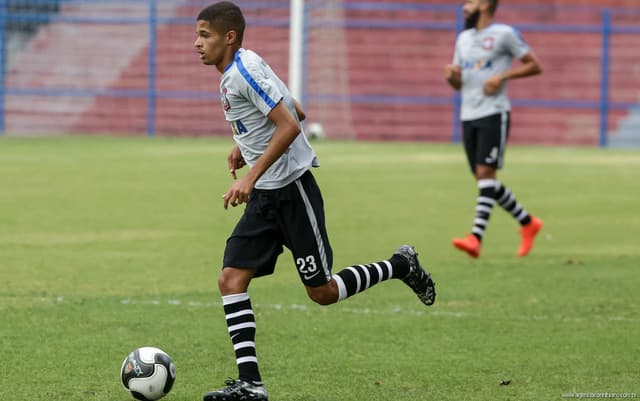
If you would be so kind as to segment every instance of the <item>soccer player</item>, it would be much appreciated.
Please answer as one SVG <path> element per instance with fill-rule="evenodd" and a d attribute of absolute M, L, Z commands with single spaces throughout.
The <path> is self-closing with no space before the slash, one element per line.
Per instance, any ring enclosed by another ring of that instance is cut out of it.
<path fill-rule="evenodd" d="M 233 182 L 223 197 L 223 208 L 246 204 L 243 214 L 229 238 L 224 252 L 223 265 L 218 281 L 229 334 L 235 353 L 239 377 L 226 382 L 227 387 L 204 394 L 204 401 L 264 400 L 268 398 L 259 370 L 255 341 L 256 324 L 248 290 L 249 285 L 253 278 L 272 274 L 284 246 L 291 250 L 297 271 L 310 299 L 321 305 L 333 304 L 361 292 L 382 281 L 398 278 L 411 288 L 425 305 L 432 305 L 435 300 L 435 283 L 420 264 L 413 246 L 405 245 L 398 247 L 390 258 L 374 263 L 349 266 L 336 274 L 331 273 L 333 255 L 326 229 L 321 193 L 310 170 L 319 166 L 318 159 L 302 131 L 300 121 L 306 117 L 300 104 L 292 98 L 287 88 L 265 61 L 255 52 L 242 48 L 245 21 L 241 10 L 231 2 L 223 1 L 204 8 L 197 17 L 195 47 L 204 65 L 213 65 L 221 74 L 220 93 L 224 114 L 231 127 L 235 143 L 227 159 Z M 246 165 L 250 169 L 238 179 L 236 171 Z"/>
<path fill-rule="evenodd" d="M 462 99 L 461 115 L 464 146 L 469 165 L 476 180 L 479 193 L 476 206 L 474 223 L 470 234 L 462 238 L 453 238 L 452 244 L 475 259 L 480 255 L 482 239 L 495 203 L 513 216 L 520 224 L 521 241 L 518 251 L 519 256 L 526 256 L 531 249 L 536 235 L 542 227 L 542 221 L 529 213 L 519 204 L 511 190 L 497 179 L 497 170 L 503 166 L 503 161 L 510 125 L 510 104 L 506 91 L 507 82 L 512 79 L 523 78 L 541 73 L 541 67 L 535 56 L 518 31 L 511 26 L 492 22 L 499 0 L 464 0 L 465 30 L 457 36 L 453 64 L 445 65 L 445 78 L 455 90 L 460 90 Z M 520 60 L 520 64 L 512 68 L 513 58 Z"/>

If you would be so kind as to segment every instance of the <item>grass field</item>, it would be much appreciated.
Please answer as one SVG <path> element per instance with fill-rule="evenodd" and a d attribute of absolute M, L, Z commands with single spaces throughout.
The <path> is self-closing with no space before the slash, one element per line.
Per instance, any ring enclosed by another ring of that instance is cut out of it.
<path fill-rule="evenodd" d="M 257 345 L 262 372 L 272 401 L 561 400 L 574 393 L 640 393 L 640 152 L 540 147 L 510 147 L 502 177 L 528 209 L 546 221 L 534 251 L 524 260 L 515 256 L 519 240 L 516 223 L 502 210 L 494 211 L 480 260 L 472 260 L 451 248 L 450 238 L 470 231 L 476 193 L 459 145 L 322 142 L 315 145 L 323 166 L 315 172 L 325 197 L 328 226 L 335 255 L 334 271 L 351 264 L 372 262 L 389 257 L 398 244 L 414 243 L 437 283 L 438 298 L 435 306 L 426 309 L 401 282 L 387 282 L 335 306 L 319 307 L 307 299 L 288 252 L 282 256 L 275 275 L 254 281 L 250 290 L 258 324 Z M 224 244 L 242 210 L 223 210 L 221 197 L 231 181 L 225 163 L 231 140 L 146 138 L 60 137 L 27 139 L 1 138 L 0 143 L 0 330 L 1 355 L 0 401 L 129 400 L 117 377 L 122 360 L 134 347 L 155 345 L 170 353 L 179 368 L 176 384 L 166 400 L 200 400 L 203 392 L 223 385 L 223 379 L 237 375 L 216 285 Z"/>

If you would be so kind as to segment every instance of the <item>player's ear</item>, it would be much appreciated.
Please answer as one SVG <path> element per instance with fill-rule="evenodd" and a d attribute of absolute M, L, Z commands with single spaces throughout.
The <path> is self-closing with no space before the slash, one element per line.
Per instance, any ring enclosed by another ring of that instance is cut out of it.
<path fill-rule="evenodd" d="M 235 30 L 231 30 L 226 33 L 225 38 L 228 45 L 234 44 L 237 40 L 237 33 Z"/>

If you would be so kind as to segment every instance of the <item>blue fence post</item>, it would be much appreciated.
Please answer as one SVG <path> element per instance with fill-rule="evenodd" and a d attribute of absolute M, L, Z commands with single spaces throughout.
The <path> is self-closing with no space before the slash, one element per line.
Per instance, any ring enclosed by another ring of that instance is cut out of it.
<path fill-rule="evenodd" d="M 8 17 L 8 13 L 7 0 L 0 0 L 0 135 L 4 134 L 5 130 L 5 91 L 6 77 L 7 55 L 7 49 L 6 45 L 7 39 L 6 28 L 6 24 Z"/>
<path fill-rule="evenodd" d="M 459 143 L 461 140 L 461 124 L 460 120 L 461 102 L 461 96 L 460 91 L 455 91 L 453 98 L 453 116 L 452 120 L 453 128 L 452 126 L 453 137 L 452 139 L 454 143 Z M 462 7 L 458 7 L 456 10 L 455 27 L 456 35 L 464 29 L 464 15 Z"/>
<path fill-rule="evenodd" d="M 601 32 L 602 36 L 601 55 L 600 99 L 599 106 L 600 116 L 599 143 L 600 147 L 606 147 L 608 140 L 608 125 L 609 103 L 609 76 L 610 54 L 611 17 L 610 10 L 609 8 L 602 8 L 602 21 Z"/>
<path fill-rule="evenodd" d="M 155 132 L 156 99 L 157 95 L 156 88 L 156 72 L 157 30 L 157 0 L 150 0 L 149 11 L 149 35 L 148 58 L 148 90 L 147 99 L 148 103 L 147 108 L 147 136 L 153 136 Z"/>

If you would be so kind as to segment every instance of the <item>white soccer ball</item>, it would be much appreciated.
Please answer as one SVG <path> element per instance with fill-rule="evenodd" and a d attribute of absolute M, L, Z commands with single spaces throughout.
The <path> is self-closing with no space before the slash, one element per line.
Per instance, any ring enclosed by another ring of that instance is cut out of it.
<path fill-rule="evenodd" d="M 125 389 L 135 398 L 142 401 L 155 401 L 165 396 L 171 389 L 176 377 L 176 367 L 169 355 L 160 349 L 153 347 L 141 347 L 130 353 L 125 359 L 121 368 L 121 381 Z"/>
<path fill-rule="evenodd" d="M 326 135 L 324 128 L 322 124 L 314 122 L 315 123 L 310 123 L 306 125 L 305 130 L 304 130 L 307 137 L 307 138 L 312 139 L 323 139 L 327 136 Z"/>

